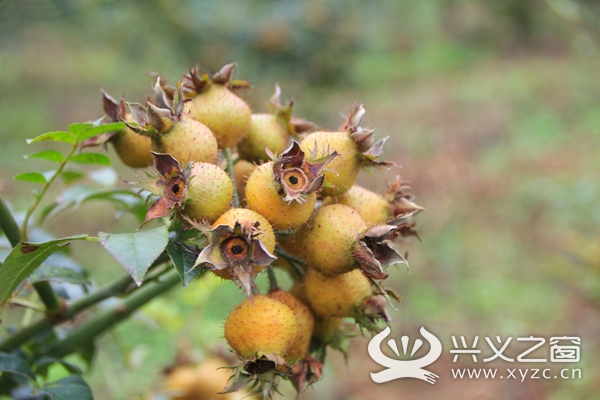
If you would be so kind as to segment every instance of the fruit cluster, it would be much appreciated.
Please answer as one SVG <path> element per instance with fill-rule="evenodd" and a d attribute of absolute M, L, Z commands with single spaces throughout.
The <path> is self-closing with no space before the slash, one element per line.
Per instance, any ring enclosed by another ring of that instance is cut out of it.
<path fill-rule="evenodd" d="M 154 95 L 144 105 L 115 100 L 103 92 L 106 120 L 126 122 L 126 129 L 90 139 L 85 146 L 111 142 L 124 164 L 135 168 L 150 167 L 149 179 L 131 183 L 158 198 L 148 210 L 144 223 L 152 219 L 170 217 L 193 233 L 184 243 L 198 256 L 194 268 L 207 269 L 221 278 L 234 281 L 249 297 L 230 313 L 224 325 L 225 339 L 241 361 L 223 392 L 235 391 L 249 383 L 266 398 L 271 395 L 280 379 L 289 379 L 299 392 L 320 378 L 327 346 L 346 352 L 351 330 L 348 321 L 352 319 L 362 329 L 376 331 L 378 321 L 390 321 L 385 304 L 396 294 L 384 286 L 388 266 L 407 261 L 393 246 L 411 236 L 418 236 L 411 218 L 423 209 L 413 202 L 409 183 L 397 178 L 382 195 L 354 184 L 361 167 L 392 167 L 393 163 L 379 160 L 386 138 L 374 141 L 374 130 L 360 127 L 365 111 L 361 104 L 355 105 L 339 129 L 331 131 L 321 130 L 306 120 L 292 117 L 292 102 L 281 104 L 279 86 L 268 103 L 270 114 L 253 114 L 250 106 L 235 92 L 250 86 L 246 81 L 231 79 L 235 64 L 228 64 L 211 77 L 195 68 L 190 70 L 174 88 L 158 77 L 154 86 Z M 295 285 L 288 292 L 279 288 L 273 270 L 276 266 L 283 268 L 294 278 Z M 269 273 L 270 291 L 261 295 L 255 283 L 256 275 L 265 269 Z M 194 246 L 198 237 L 207 239 L 206 246 Z"/>

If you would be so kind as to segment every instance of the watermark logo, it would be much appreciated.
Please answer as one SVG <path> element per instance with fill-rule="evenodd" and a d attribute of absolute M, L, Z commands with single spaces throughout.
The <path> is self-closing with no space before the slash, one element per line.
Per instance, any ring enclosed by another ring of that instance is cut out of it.
<path fill-rule="evenodd" d="M 368 348 L 368 352 L 373 360 L 388 369 L 375 373 L 371 373 L 372 380 L 377 383 L 382 383 L 401 378 L 416 378 L 434 384 L 439 376 L 423 368 L 435 362 L 440 356 L 442 352 L 442 345 L 439 339 L 421 326 L 420 333 L 430 343 L 430 351 L 424 356 L 418 359 L 406 360 L 398 360 L 390 358 L 383 354 L 381 350 L 381 344 L 389 335 L 391 331 L 389 327 L 385 327 L 387 328 L 373 337 L 369 343 Z M 388 345 L 399 358 L 400 356 L 399 349 L 394 338 L 387 340 Z M 409 355 L 412 357 L 423 344 L 422 339 L 416 339 Z M 403 353 L 407 355 L 409 340 L 409 336 L 402 336 L 401 341 Z"/>

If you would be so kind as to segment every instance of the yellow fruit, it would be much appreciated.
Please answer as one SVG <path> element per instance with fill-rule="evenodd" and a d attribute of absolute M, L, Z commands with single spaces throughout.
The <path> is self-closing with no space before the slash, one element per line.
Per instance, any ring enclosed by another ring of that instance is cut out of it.
<path fill-rule="evenodd" d="M 358 213 L 350 207 L 340 204 L 334 204 L 319 208 L 314 216 L 309 222 L 309 227 L 303 227 L 298 233 L 301 249 L 308 265 L 326 275 L 332 275 L 345 273 L 359 266 L 353 256 L 353 250 L 357 241 L 367 229 L 367 225 Z"/>
<path fill-rule="evenodd" d="M 187 183 L 187 199 L 183 212 L 187 216 L 198 221 L 204 219 L 211 223 L 215 221 L 230 208 L 233 196 L 233 185 L 227 173 L 216 165 L 203 162 L 197 162 L 192 165 L 189 181 Z"/>
<path fill-rule="evenodd" d="M 322 317 L 316 316 L 315 321 L 313 335 L 324 343 L 329 343 L 335 336 L 340 330 L 342 325 L 343 319 L 335 317 Z"/>
<path fill-rule="evenodd" d="M 289 138 L 288 129 L 277 115 L 271 114 L 252 114 L 252 119 L 251 128 L 248 134 L 238 146 L 238 150 L 239 154 L 242 159 L 254 162 L 269 161 L 269 157 L 265 151 L 265 147 L 276 154 L 280 154 L 286 149 Z"/>
<path fill-rule="evenodd" d="M 365 301 L 372 293 L 371 283 L 358 269 L 347 273 L 329 277 L 309 268 L 306 273 L 305 277 L 306 293 L 311 309 L 321 317 L 355 317 L 361 310 Z"/>
<path fill-rule="evenodd" d="M 308 220 L 314 209 L 316 202 L 316 193 L 306 194 L 304 202 L 293 201 L 289 202 L 285 201 L 281 183 L 276 182 L 273 170 L 273 162 L 269 162 L 261 165 L 255 169 L 248 179 L 246 186 L 246 200 L 249 208 L 261 214 L 277 229 L 292 229 L 298 227 Z"/>
<path fill-rule="evenodd" d="M 151 139 L 147 137 L 138 134 L 126 127 L 125 129 L 116 133 L 111 140 L 111 141 L 118 156 L 124 164 L 133 168 L 145 168 L 154 161 L 152 153 Z M 125 119 L 130 120 L 130 117 Z"/>
<path fill-rule="evenodd" d="M 342 195 L 335 198 L 329 198 L 327 202 L 330 202 L 347 205 L 357 211 L 369 227 L 376 225 L 382 224 L 389 220 L 392 216 L 392 212 L 391 207 L 384 197 L 380 195 L 357 185 L 353 185 L 350 190 Z"/>
<path fill-rule="evenodd" d="M 152 139 L 152 146 L 153 150 L 159 153 L 166 153 L 170 154 L 183 166 L 191 161 L 213 163 L 217 156 L 218 151 L 217 142 L 213 133 L 207 126 L 192 119 L 184 118 L 179 121 L 174 123 L 172 127 L 167 131 Z"/>
<path fill-rule="evenodd" d="M 324 186 L 322 190 L 322 196 L 338 196 L 344 193 L 350 189 L 354 183 L 362 165 L 361 153 L 358 151 L 355 143 L 350 136 L 348 132 L 330 132 L 318 131 L 310 134 L 303 139 L 300 144 L 303 151 L 308 155 L 314 149 L 316 144 L 318 150 L 316 158 L 324 157 L 328 155 L 328 151 L 337 151 L 340 155 L 336 157 L 329 163 L 325 172 L 325 181 L 333 186 Z"/>
<path fill-rule="evenodd" d="M 247 135 L 251 128 L 251 110 L 247 103 L 242 99 L 229 90 L 226 86 L 217 84 L 212 84 L 202 91 L 191 101 L 185 104 L 184 113 L 191 118 L 208 126 L 217 139 L 218 145 L 220 149 L 230 148 L 234 147 Z"/>
<path fill-rule="evenodd" d="M 281 290 L 277 290 L 269 293 L 267 297 L 278 301 L 288 306 L 294 313 L 298 326 L 298 334 L 296 338 L 284 355 L 285 360 L 292 363 L 303 358 L 307 354 L 314 325 L 314 318 L 309 308 L 299 299 L 292 294 Z"/>
<path fill-rule="evenodd" d="M 234 351 L 244 360 L 254 360 L 266 355 L 274 355 L 282 358 L 294 342 L 298 333 L 298 324 L 293 310 L 281 302 L 262 295 L 255 295 L 252 300 L 246 299 L 235 308 L 226 319 L 224 330 L 226 340 Z"/>

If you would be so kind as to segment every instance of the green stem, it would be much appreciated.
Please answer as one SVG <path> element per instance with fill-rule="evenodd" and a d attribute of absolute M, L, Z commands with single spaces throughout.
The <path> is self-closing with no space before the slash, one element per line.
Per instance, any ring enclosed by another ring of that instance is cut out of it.
<path fill-rule="evenodd" d="M 9 241 L 12 247 L 15 247 L 21 240 L 21 235 L 19 227 L 10 211 L 0 195 L 0 228 L 4 233 Z"/>
<path fill-rule="evenodd" d="M 273 267 L 270 266 L 266 268 L 269 282 L 269 292 L 277 291 L 279 289 L 274 271 L 273 272 Z"/>
<path fill-rule="evenodd" d="M 23 241 L 28 241 L 27 231 L 28 227 L 28 223 L 30 218 L 34 211 L 37 207 L 46 193 L 51 184 L 53 183 L 57 176 L 59 176 L 66 164 L 77 148 L 77 143 L 74 143 L 73 146 L 68 153 L 57 169 L 50 178 L 45 184 L 38 195 L 35 197 L 35 201 L 31 205 L 26 212 L 24 220 L 21 229 L 21 237 Z"/>
<path fill-rule="evenodd" d="M 0 227 L 4 232 L 10 243 L 14 247 L 21 242 L 21 238 L 25 238 L 26 230 L 19 231 L 18 225 L 11 214 L 2 198 L 0 196 Z M 56 316 L 62 311 L 62 300 L 56 295 L 49 282 L 36 282 L 33 286 L 46 308 L 46 314 L 49 316 Z M 38 197 L 34 204 L 39 203 L 39 200 L 43 194 L 43 191 Z M 23 226 L 24 228 L 27 224 L 28 216 L 26 215 Z"/>
<path fill-rule="evenodd" d="M 42 350 L 42 353 L 55 357 L 63 357 L 73 352 L 94 340 L 95 337 L 101 334 L 118 323 L 128 318 L 132 313 L 151 300 L 172 288 L 180 282 L 179 275 L 174 268 L 164 275 L 160 281 L 151 283 L 146 287 L 142 288 L 132 295 L 118 304 L 115 305 L 84 325 L 79 327 L 64 339 L 47 348 Z"/>
<path fill-rule="evenodd" d="M 128 274 L 105 286 L 90 294 L 70 304 L 59 318 L 52 319 L 47 317 L 42 319 L 18 332 L 0 343 L 0 351 L 9 352 L 17 348 L 32 338 L 50 329 L 55 325 L 73 318 L 80 312 L 110 297 L 121 295 L 127 292 L 126 289 L 133 284 L 133 280 Z M 154 262 L 151 268 L 167 261 L 169 257 L 164 253 Z M 138 290 L 134 285 L 134 290 Z"/>
<path fill-rule="evenodd" d="M 227 171 L 231 180 L 233 187 L 233 197 L 234 207 L 239 208 L 240 206 L 240 201 L 239 196 L 237 191 L 237 187 L 235 183 L 234 170 L 233 171 L 234 165 L 230 148 L 226 148 L 224 151 L 227 162 Z"/>

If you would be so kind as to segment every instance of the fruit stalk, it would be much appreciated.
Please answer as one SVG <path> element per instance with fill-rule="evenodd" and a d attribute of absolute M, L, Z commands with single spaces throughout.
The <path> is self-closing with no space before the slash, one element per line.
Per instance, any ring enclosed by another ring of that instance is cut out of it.
<path fill-rule="evenodd" d="M 95 339 L 96 337 L 120 322 L 127 319 L 132 313 L 148 302 L 172 288 L 180 282 L 180 276 L 174 268 L 164 274 L 162 279 L 136 291 L 136 293 L 132 295 L 125 300 L 113 306 L 103 313 L 74 331 L 64 339 L 57 343 L 51 346 L 41 350 L 41 353 L 49 355 L 53 357 L 63 357 L 69 354 Z"/>
<path fill-rule="evenodd" d="M 233 159 L 231 154 L 231 150 L 227 147 L 224 151 L 227 163 L 227 165 L 226 169 L 232 182 L 235 182 L 234 171 L 234 166 Z M 233 199 L 235 209 L 240 207 L 240 201 L 236 185 L 233 185 Z"/>

